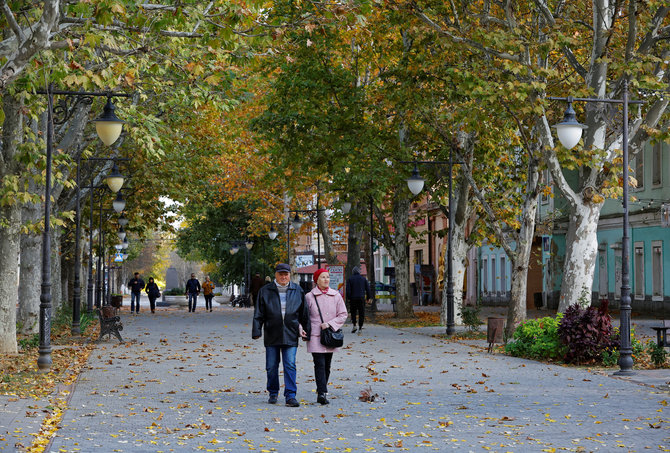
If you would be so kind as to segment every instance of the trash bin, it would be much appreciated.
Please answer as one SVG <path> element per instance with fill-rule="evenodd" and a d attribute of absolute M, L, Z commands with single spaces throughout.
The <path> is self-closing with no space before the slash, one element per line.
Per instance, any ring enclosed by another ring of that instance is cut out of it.
<path fill-rule="evenodd" d="M 503 341 L 505 318 L 501 317 L 487 317 L 487 341 L 490 346 L 494 343 L 502 343 Z"/>

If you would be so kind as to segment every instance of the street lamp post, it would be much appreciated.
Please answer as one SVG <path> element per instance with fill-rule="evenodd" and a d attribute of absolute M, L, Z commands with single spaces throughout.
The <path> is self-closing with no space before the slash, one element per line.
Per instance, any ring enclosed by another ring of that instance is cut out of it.
<path fill-rule="evenodd" d="M 568 151 L 577 145 L 586 126 L 579 123 L 572 107 L 573 101 L 615 104 L 622 104 L 622 149 L 623 171 L 623 193 L 622 208 L 623 212 L 622 251 L 622 276 L 620 314 L 620 353 L 618 363 L 621 369 L 613 374 L 620 375 L 634 375 L 633 366 L 632 349 L 630 336 L 631 324 L 631 310 L 629 256 L 630 241 L 629 230 L 628 195 L 629 176 L 628 165 L 628 104 L 643 104 L 643 101 L 631 101 L 628 97 L 628 81 L 624 78 L 622 99 L 576 98 L 549 97 L 546 99 L 565 101 L 569 103 L 565 112 L 563 121 L 555 126 L 559 140 Z"/>
<path fill-rule="evenodd" d="M 286 222 L 286 263 L 290 263 L 290 228 L 292 223 L 289 216 Z M 270 231 L 268 233 L 269 238 L 272 240 L 276 239 L 278 233 L 274 227 L 274 222 L 272 222 Z"/>
<path fill-rule="evenodd" d="M 80 204 L 81 190 L 80 174 L 81 160 L 81 156 L 78 154 L 76 162 L 76 184 L 77 188 L 76 193 L 75 220 L 76 227 L 75 240 L 75 256 L 74 269 L 73 292 L 73 314 L 71 330 L 72 335 L 80 335 L 80 316 L 81 294 L 80 268 L 81 264 L 80 250 L 81 222 L 81 208 Z M 115 161 L 114 162 L 111 172 L 107 175 L 106 180 L 107 186 L 114 192 L 118 192 L 123 184 L 125 178 L 120 174 Z M 87 294 L 87 306 L 91 311 L 92 286 Z M 89 158 L 84 160 L 97 161 L 101 161 L 114 160 L 113 158 Z M 92 264 L 89 259 L 89 271 L 92 272 Z M 91 189 L 91 201 L 94 189 Z M 91 220 L 94 211 L 91 208 Z M 89 245 L 93 239 L 89 236 Z M 92 285 L 92 280 L 89 279 L 89 285 Z"/>
<path fill-rule="evenodd" d="M 370 231 L 369 229 L 370 245 L 370 263 L 368 263 L 368 280 L 369 280 L 372 297 L 372 302 L 370 308 L 371 313 L 376 313 L 377 309 L 376 302 L 376 292 L 375 287 L 376 283 L 374 257 L 374 226 L 373 197 L 369 196 L 369 212 L 370 218 L 369 223 Z M 347 197 L 342 203 L 341 208 L 343 214 L 348 214 L 352 208 L 352 204 Z"/>
<path fill-rule="evenodd" d="M 326 210 L 318 207 L 318 193 L 317 196 L 317 209 L 293 210 L 288 211 L 291 213 L 295 213 L 295 217 L 291 222 L 295 230 L 298 230 L 303 223 L 299 216 L 299 213 L 316 213 L 317 223 L 317 269 L 321 268 L 321 261 L 320 256 L 321 252 L 320 245 L 320 238 L 321 228 L 319 216 L 319 211 L 324 211 Z"/>
<path fill-rule="evenodd" d="M 454 215 L 452 190 L 453 180 L 453 151 L 450 147 L 449 157 L 449 161 L 402 161 L 402 163 L 414 163 L 414 168 L 411 175 L 407 180 L 408 187 L 415 196 L 419 194 L 423 188 L 425 180 L 420 176 L 418 169 L 418 164 L 427 165 L 448 165 L 449 169 L 449 181 L 448 185 L 449 189 L 448 201 L 449 211 L 449 219 L 447 245 L 447 290 L 446 294 L 447 302 L 447 318 L 446 335 L 453 335 L 455 332 L 455 312 L 453 272 L 453 229 Z"/>
<path fill-rule="evenodd" d="M 248 239 L 244 241 L 233 241 L 231 245 L 230 253 L 234 255 L 238 252 L 241 247 L 245 248 L 244 249 L 244 292 L 247 296 L 249 292 L 249 281 L 250 259 L 249 254 L 250 250 L 253 246 L 254 242 Z"/>
<path fill-rule="evenodd" d="M 58 95 L 76 98 L 75 105 L 80 102 L 90 102 L 93 96 L 108 96 L 108 105 L 112 106 L 112 116 L 98 119 L 102 130 L 107 132 L 110 128 L 117 128 L 119 135 L 121 131 L 118 125 L 123 123 L 113 115 L 113 107 L 111 103 L 112 93 L 81 92 L 54 90 L 52 85 L 48 85 L 45 90 L 36 90 L 37 94 L 47 95 L 47 126 L 46 149 L 46 165 L 44 215 L 44 227 L 42 239 L 42 257 L 41 270 L 42 278 L 40 300 L 39 331 L 39 343 L 37 364 L 40 371 L 49 371 L 52 364 L 50 339 L 51 331 L 52 302 L 51 289 L 51 236 L 50 221 L 53 133 L 54 124 L 62 124 L 66 122 L 74 109 L 58 109 L 66 113 L 65 117 L 54 120 L 53 96 Z M 109 140 L 116 134 L 112 133 L 109 137 Z"/>
<path fill-rule="evenodd" d="M 371 309 L 372 313 L 377 313 L 376 296 L 376 284 L 375 269 L 374 246 L 374 227 L 373 198 L 371 195 L 369 198 L 370 224 L 370 265 L 368 271 L 368 275 L 370 283 L 370 287 L 372 298 Z"/>

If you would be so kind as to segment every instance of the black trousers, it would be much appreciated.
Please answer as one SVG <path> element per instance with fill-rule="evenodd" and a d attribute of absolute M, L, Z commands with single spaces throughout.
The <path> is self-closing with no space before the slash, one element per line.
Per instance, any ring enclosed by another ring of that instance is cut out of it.
<path fill-rule="evenodd" d="M 315 377 L 317 388 L 317 393 L 321 394 L 323 393 L 327 393 L 327 384 L 329 380 L 333 353 L 312 353 L 314 365 Z"/>
<path fill-rule="evenodd" d="M 212 294 L 208 294 L 210 295 L 204 295 L 206 307 L 206 310 L 211 310 L 212 308 L 212 302 L 214 295 Z"/>
<path fill-rule="evenodd" d="M 365 319 L 365 298 L 351 298 L 350 301 L 350 305 L 352 324 L 356 327 L 357 318 L 358 314 L 358 324 L 359 328 L 363 326 Z"/>
<path fill-rule="evenodd" d="M 154 296 L 149 296 L 150 308 L 153 313 L 155 311 L 155 307 L 156 299 L 158 299 Z"/>

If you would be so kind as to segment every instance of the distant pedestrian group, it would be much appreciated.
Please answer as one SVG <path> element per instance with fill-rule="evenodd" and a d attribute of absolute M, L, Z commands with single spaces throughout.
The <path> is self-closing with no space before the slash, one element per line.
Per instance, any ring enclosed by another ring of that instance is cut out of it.
<path fill-rule="evenodd" d="M 197 303 L 197 298 L 201 290 L 201 286 L 199 281 L 192 272 L 190 279 L 186 282 L 185 292 L 188 297 L 188 306 L 189 312 L 195 312 Z"/>
<path fill-rule="evenodd" d="M 128 283 L 128 287 L 131 293 L 131 313 L 139 313 L 140 309 L 140 302 L 141 292 L 145 287 L 145 282 L 139 277 L 139 273 L 135 272 L 133 277 Z"/>
<path fill-rule="evenodd" d="M 140 299 L 142 290 L 144 289 L 149 299 L 151 312 L 155 314 L 156 305 L 156 301 L 161 295 L 160 289 L 152 276 L 146 284 L 140 276 L 139 272 L 135 272 L 133 277 L 128 283 L 128 287 L 131 293 L 131 313 L 136 314 L 140 312 Z M 212 304 L 214 296 L 215 284 L 210 280 L 209 276 L 205 276 L 205 280 L 201 285 L 193 272 L 190 279 L 186 282 L 185 293 L 188 297 L 188 302 L 189 312 L 195 312 L 197 304 L 198 296 L 202 290 L 205 300 L 205 308 L 211 312 L 213 311 Z"/>

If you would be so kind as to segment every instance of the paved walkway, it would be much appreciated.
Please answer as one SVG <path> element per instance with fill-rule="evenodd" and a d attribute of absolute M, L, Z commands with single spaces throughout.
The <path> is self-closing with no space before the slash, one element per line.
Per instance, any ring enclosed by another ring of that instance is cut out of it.
<path fill-rule="evenodd" d="M 652 387 L 643 375 L 624 379 L 580 369 L 551 365 L 484 352 L 479 344 L 448 342 L 431 337 L 431 330 L 398 330 L 370 324 L 361 335 L 346 332 L 346 347 L 334 358 L 328 406 L 317 405 L 312 363 L 303 345 L 297 355 L 299 409 L 266 404 L 263 340 L 250 340 L 251 309 L 216 306 L 213 313 L 159 309 L 155 315 L 146 310 L 134 317 L 123 311 L 125 345 L 113 340 L 102 344 L 90 356 L 89 363 L 76 384 L 56 437 L 47 452 L 79 451 L 164 452 L 175 451 L 277 451 L 282 452 L 353 451 L 550 451 L 561 449 L 571 451 L 670 451 L 670 394 L 662 382 Z M 360 392 L 370 388 L 375 401 L 359 401 Z M 0 439 L 7 422 L 5 413 L 0 413 Z M 26 426 L 23 432 L 34 432 L 35 428 Z M 666 381 L 670 381 L 670 372 L 664 370 Z"/>

